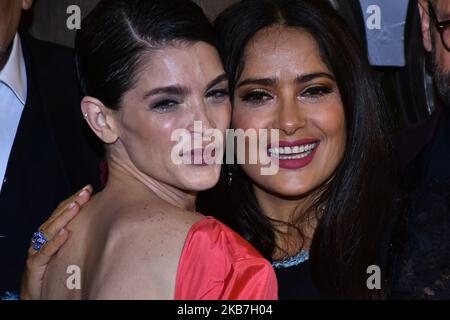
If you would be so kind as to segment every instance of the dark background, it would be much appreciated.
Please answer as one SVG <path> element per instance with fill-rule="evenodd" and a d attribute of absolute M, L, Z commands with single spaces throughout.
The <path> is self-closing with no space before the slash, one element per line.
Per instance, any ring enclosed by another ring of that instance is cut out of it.
<path fill-rule="evenodd" d="M 78 5 L 81 10 L 82 17 L 88 14 L 99 0 L 35 0 L 34 7 L 32 11 L 26 16 L 26 23 L 32 35 L 39 39 L 54 42 L 68 46 L 73 46 L 73 41 L 76 30 L 68 30 L 66 26 L 66 21 L 69 16 L 66 12 L 67 8 L 71 5 Z M 210 18 L 214 18 L 221 11 L 236 0 L 193 0 L 203 8 Z"/>

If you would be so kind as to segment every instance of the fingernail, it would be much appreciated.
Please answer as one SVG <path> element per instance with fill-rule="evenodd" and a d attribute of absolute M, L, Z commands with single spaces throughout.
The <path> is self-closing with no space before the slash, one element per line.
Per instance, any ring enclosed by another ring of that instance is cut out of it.
<path fill-rule="evenodd" d="M 69 204 L 68 208 L 69 210 L 74 208 L 76 206 L 76 202 L 71 202 L 73 203 Z"/>
<path fill-rule="evenodd" d="M 58 234 L 59 236 L 63 236 L 66 232 L 64 228 L 60 230 Z"/>
<path fill-rule="evenodd" d="M 79 197 L 83 197 L 83 196 L 87 195 L 87 191 L 85 190 L 83 190 L 79 195 Z"/>

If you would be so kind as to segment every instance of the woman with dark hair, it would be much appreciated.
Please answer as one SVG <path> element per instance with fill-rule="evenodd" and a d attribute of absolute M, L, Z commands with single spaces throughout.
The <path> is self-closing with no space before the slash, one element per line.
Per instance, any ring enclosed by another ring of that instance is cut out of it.
<path fill-rule="evenodd" d="M 220 15 L 215 23 L 219 33 L 220 53 L 229 78 L 233 105 L 232 128 L 278 129 L 280 133 L 280 148 L 267 150 L 273 158 L 279 159 L 279 173 L 266 176 L 259 174 L 261 165 L 230 165 L 224 168 L 217 199 L 226 197 L 226 201 L 213 207 L 222 211 L 221 219 L 252 243 L 266 258 L 272 261 L 277 274 L 280 299 L 323 298 L 377 298 L 383 296 L 383 290 L 369 290 L 367 268 L 372 265 L 383 267 L 385 223 L 392 197 L 391 169 L 393 165 L 390 155 L 386 112 L 382 92 L 374 79 L 364 53 L 344 22 L 326 1 L 277 0 L 246 0 L 233 5 Z"/>
<path fill-rule="evenodd" d="M 219 16 L 216 23 L 222 60 L 229 77 L 233 108 L 232 127 L 238 129 L 277 129 L 280 136 L 279 146 L 273 148 L 269 140 L 267 154 L 279 164 L 278 174 L 264 176 L 260 174 L 262 164 L 224 165 L 221 179 L 217 187 L 204 194 L 200 205 L 214 213 L 253 244 L 273 265 L 277 273 L 280 299 L 312 299 L 316 298 L 363 299 L 382 298 L 385 290 L 370 290 L 367 285 L 368 267 L 374 265 L 385 267 L 384 234 L 392 197 L 390 146 L 387 136 L 387 119 L 383 96 L 361 49 L 344 22 L 326 1 L 286 0 L 245 0 L 232 6 Z M 25 283 L 28 287 L 35 282 L 31 271 Z M 46 258 L 37 263 L 30 260 L 39 267 L 45 268 Z M 55 216 L 65 215 L 64 210 L 56 210 Z M 51 254 L 58 249 L 52 247 Z"/>
<path fill-rule="evenodd" d="M 216 49 L 214 30 L 200 8 L 191 1 L 177 0 L 102 0 L 84 21 L 76 39 L 76 59 L 81 85 L 85 95 L 81 105 L 84 116 L 90 127 L 105 144 L 109 172 L 106 187 L 92 199 L 67 227 L 70 237 L 49 265 L 43 278 L 41 299 L 276 299 L 277 294 L 275 274 L 269 263 L 241 237 L 213 218 L 200 215 L 195 210 L 196 195 L 199 191 L 211 188 L 217 183 L 220 173 L 220 163 L 176 164 L 172 161 L 172 151 L 175 144 L 171 139 L 174 129 L 184 129 L 194 136 L 193 121 L 202 121 L 205 129 L 213 128 L 223 133 L 229 125 L 230 109 L 227 80 Z M 34 249 L 39 251 L 47 236 L 54 237 L 50 229 L 35 234 Z M 190 159 L 195 149 L 189 149 L 180 156 Z M 219 153 L 221 148 L 218 144 L 214 149 Z"/>

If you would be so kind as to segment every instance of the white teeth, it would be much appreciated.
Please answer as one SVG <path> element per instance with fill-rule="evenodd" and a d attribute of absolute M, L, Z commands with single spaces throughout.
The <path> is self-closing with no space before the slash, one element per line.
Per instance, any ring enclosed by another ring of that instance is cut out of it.
<path fill-rule="evenodd" d="M 276 157 L 277 157 L 281 160 L 286 160 L 301 159 L 306 157 L 310 155 L 312 153 L 310 152 L 306 152 L 294 156 L 280 155 L 272 155 Z"/>
<path fill-rule="evenodd" d="M 270 154 L 279 154 L 280 152 L 279 153 L 279 148 L 269 148 L 268 151 Z"/>
<path fill-rule="evenodd" d="M 287 155 L 295 155 L 291 157 L 294 159 L 298 159 L 304 153 L 309 153 L 302 157 L 308 156 L 310 152 L 318 146 L 318 143 L 313 143 L 313 144 L 290 147 L 270 148 L 269 147 L 268 152 L 273 156 L 277 156 L 282 155 L 286 155 L 285 159 L 289 159 Z M 281 159 L 283 158 L 280 156 L 280 160 Z"/>

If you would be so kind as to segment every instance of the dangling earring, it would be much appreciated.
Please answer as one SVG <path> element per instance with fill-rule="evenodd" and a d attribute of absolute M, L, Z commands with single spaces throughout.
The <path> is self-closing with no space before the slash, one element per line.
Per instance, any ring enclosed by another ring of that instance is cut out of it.
<path fill-rule="evenodd" d="M 233 181 L 233 173 L 231 167 L 232 166 L 227 166 L 227 170 L 228 186 L 231 186 Z"/>
<path fill-rule="evenodd" d="M 323 216 L 324 213 L 326 209 L 326 205 L 324 204 L 323 204 L 319 206 L 318 211 L 319 215 L 322 216 Z"/>

